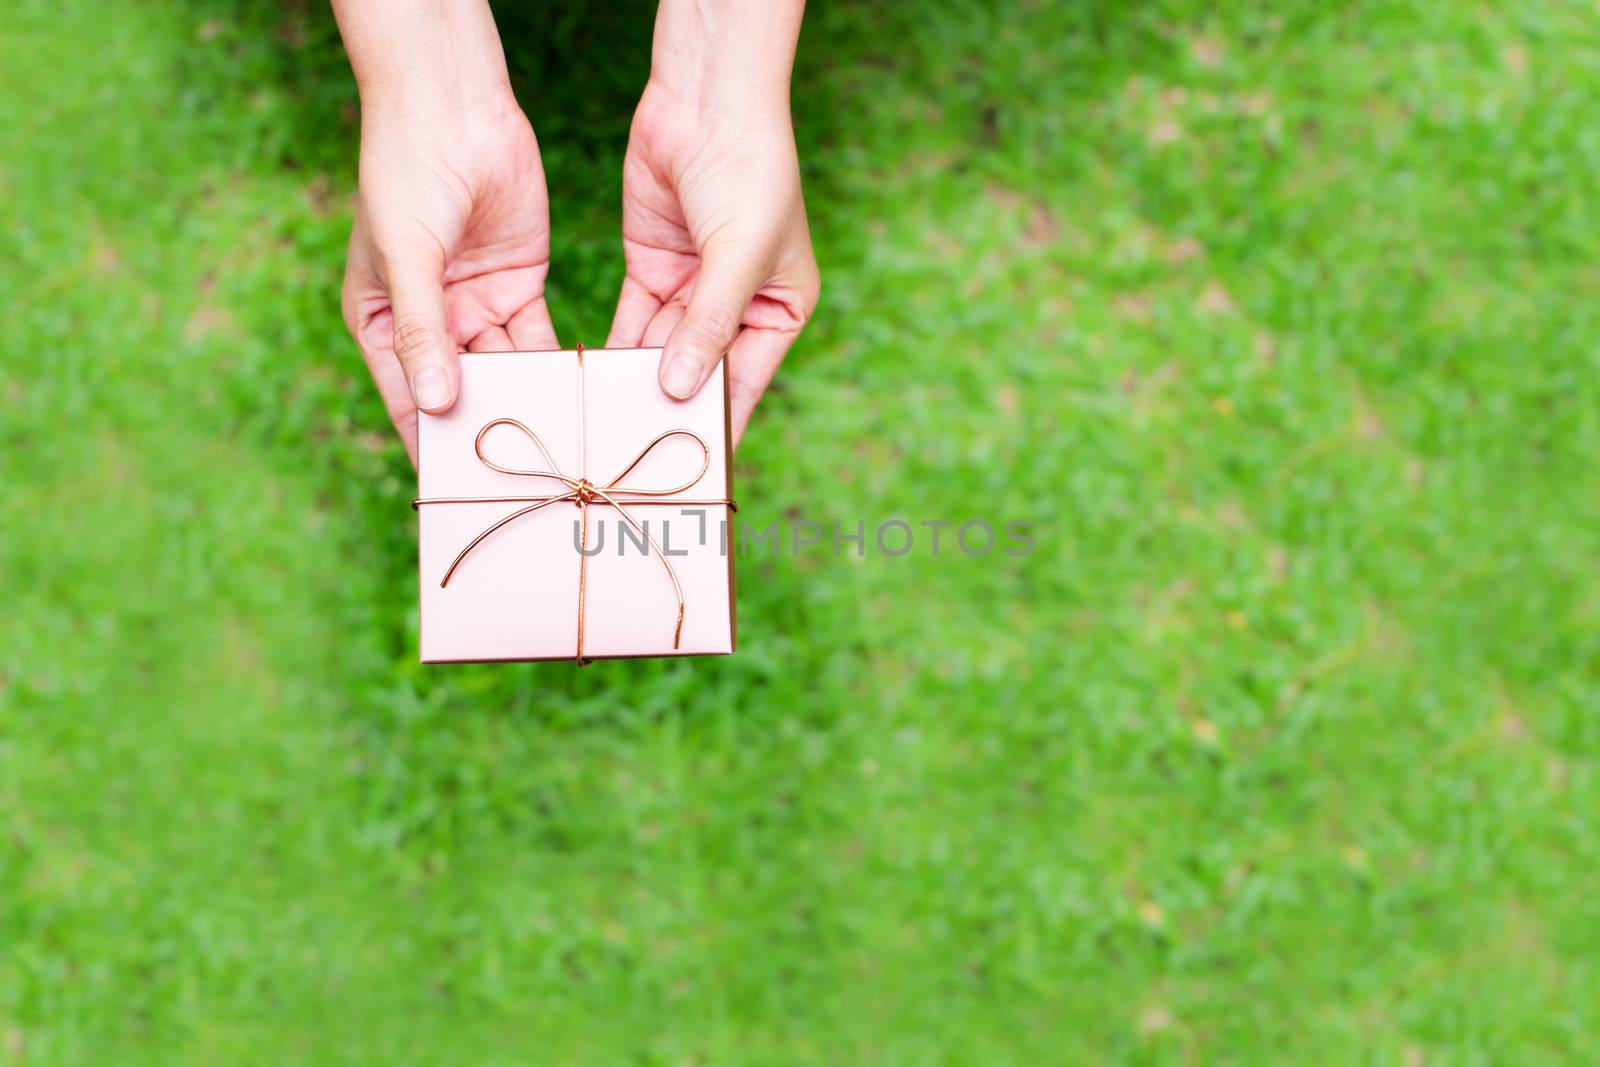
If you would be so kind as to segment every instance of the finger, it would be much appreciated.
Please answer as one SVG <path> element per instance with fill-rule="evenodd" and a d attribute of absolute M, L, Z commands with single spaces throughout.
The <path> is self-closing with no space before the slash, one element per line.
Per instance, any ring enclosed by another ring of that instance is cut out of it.
<path fill-rule="evenodd" d="M 611 329 L 606 343 L 607 347 L 626 348 L 639 347 L 643 341 L 646 330 L 662 306 L 661 301 L 649 290 L 631 277 L 624 277 Z"/>
<path fill-rule="evenodd" d="M 393 315 L 393 346 L 418 410 L 441 414 L 453 405 L 458 390 L 459 370 L 456 345 L 448 330 L 442 281 L 442 259 L 436 250 L 429 252 L 411 250 L 388 259 L 387 284 Z"/>
<path fill-rule="evenodd" d="M 507 330 L 500 326 L 488 326 L 477 335 L 467 346 L 469 351 L 476 352 L 509 352 L 517 350 Z"/>
<path fill-rule="evenodd" d="M 387 413 L 414 467 L 417 461 L 417 420 L 416 409 L 404 375 L 392 352 L 392 315 L 386 306 L 374 314 L 366 310 L 375 305 L 387 305 L 387 298 L 373 271 L 368 242 L 364 238 L 362 223 L 359 217 L 353 234 L 341 296 L 342 309 L 346 324 L 354 338 L 382 399 Z"/>
<path fill-rule="evenodd" d="M 511 318 L 506 327 L 515 351 L 540 351 L 556 349 L 560 347 L 552 321 L 547 300 L 541 295 L 525 305 Z"/>
<path fill-rule="evenodd" d="M 370 370 L 389 417 L 408 454 L 414 467 L 417 463 L 418 451 L 418 420 L 417 411 L 402 370 L 395 360 L 386 357 L 380 361 L 368 360 Z"/>
<path fill-rule="evenodd" d="M 745 329 L 734 342 L 728 357 L 729 412 L 734 446 L 738 443 L 753 411 L 797 337 L 796 332 L 764 329 Z"/>
<path fill-rule="evenodd" d="M 681 303 L 674 302 L 663 305 L 647 326 L 640 342 L 641 347 L 661 347 L 681 320 L 685 311 L 685 306 Z"/>
<path fill-rule="evenodd" d="M 382 288 L 375 275 L 365 225 L 364 215 L 358 214 L 353 225 L 351 237 L 348 243 L 346 266 L 341 285 L 341 311 L 346 326 L 352 337 L 361 343 L 364 323 L 362 309 L 367 298 L 381 293 Z"/>
<path fill-rule="evenodd" d="M 716 364 L 728 351 L 737 335 L 744 312 L 767 273 L 763 265 L 743 253 L 743 245 L 719 251 L 708 250 L 682 319 L 667 339 L 659 375 L 661 385 L 666 394 L 685 400 L 697 393 Z"/>
<path fill-rule="evenodd" d="M 542 301 L 546 267 L 541 265 L 499 270 L 465 279 L 459 284 L 447 284 L 445 290 L 446 313 L 454 337 L 467 340 L 468 351 L 514 351 L 520 348 L 545 347 L 553 334 L 549 327 L 549 313 Z"/>
<path fill-rule="evenodd" d="M 357 337 L 357 343 L 385 406 L 386 412 L 414 465 L 417 458 L 417 410 L 402 368 L 394 356 L 390 343 L 392 335 L 392 314 L 386 307 L 363 322 Z"/>

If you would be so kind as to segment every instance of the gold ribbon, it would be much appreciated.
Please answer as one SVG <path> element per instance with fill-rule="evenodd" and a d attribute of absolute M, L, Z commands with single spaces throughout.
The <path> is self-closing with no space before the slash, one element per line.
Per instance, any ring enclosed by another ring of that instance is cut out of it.
<path fill-rule="evenodd" d="M 527 496 L 434 497 L 413 500 L 414 509 L 427 504 L 468 503 L 524 503 L 528 505 L 498 520 L 473 538 L 456 556 L 439 583 L 444 588 L 465 558 L 488 537 L 512 522 L 552 505 L 572 501 L 581 512 L 579 579 L 577 607 L 576 661 L 584 666 L 584 635 L 589 507 L 598 503 L 614 507 L 622 519 L 653 548 L 672 584 L 678 605 L 673 649 L 679 649 L 685 614 L 685 600 L 679 579 L 659 545 L 623 505 L 697 505 L 738 507 L 732 499 L 681 499 L 673 496 L 694 487 L 709 470 L 711 452 L 703 439 L 689 429 L 671 429 L 652 440 L 621 472 L 601 486 L 587 479 L 585 435 L 586 394 L 582 343 L 575 349 L 578 363 L 578 432 L 581 476 L 574 478 L 560 471 L 537 434 L 525 424 L 512 418 L 495 418 L 478 431 L 473 448 L 479 461 L 491 470 L 508 475 L 551 479 L 564 485 L 568 491 L 557 495 Z M 666 489 L 629 488 L 619 484 L 660 444 L 675 437 L 687 437 L 702 447 L 703 459 L 701 470 L 682 485 Z M 490 431 L 500 426 L 511 426 L 530 439 L 550 468 L 546 470 L 526 470 L 498 465 L 484 454 L 483 441 Z"/>

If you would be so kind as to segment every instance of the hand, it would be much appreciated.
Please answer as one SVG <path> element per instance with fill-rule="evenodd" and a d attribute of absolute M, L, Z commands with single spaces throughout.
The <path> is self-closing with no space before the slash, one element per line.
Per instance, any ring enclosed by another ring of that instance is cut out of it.
<path fill-rule="evenodd" d="M 732 429 L 736 443 L 759 399 L 815 308 L 820 284 L 806 217 L 784 80 L 782 96 L 760 106 L 722 107 L 702 94 L 678 93 L 653 77 L 636 111 L 623 171 L 623 237 L 626 273 L 608 342 L 610 347 L 664 346 L 659 382 L 667 394 L 684 399 L 697 393 L 719 360 L 727 356 Z"/>
<path fill-rule="evenodd" d="M 408 452 L 415 463 L 417 410 L 439 413 L 454 405 L 460 380 L 457 352 L 558 348 L 544 294 L 550 252 L 547 195 L 537 141 L 509 88 L 497 35 L 486 4 L 372 6 L 364 0 L 336 0 L 336 8 L 362 91 L 362 137 L 358 201 L 343 288 L 343 312 Z M 432 49 L 418 42 L 445 39 L 453 47 Z"/>
<path fill-rule="evenodd" d="M 534 132 L 512 100 L 497 107 L 467 114 L 393 118 L 364 125 L 358 207 L 343 289 L 343 310 L 396 428 L 415 463 L 417 410 L 439 413 L 454 405 L 460 381 L 457 352 L 558 348 L 544 294 L 549 258 L 549 227 L 546 189 Z"/>

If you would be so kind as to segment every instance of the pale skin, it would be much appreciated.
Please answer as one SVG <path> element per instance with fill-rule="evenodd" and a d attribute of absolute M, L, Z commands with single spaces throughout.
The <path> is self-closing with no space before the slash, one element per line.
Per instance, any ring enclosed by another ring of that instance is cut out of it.
<path fill-rule="evenodd" d="M 501 45 L 486 0 L 334 0 L 333 5 L 361 92 L 362 130 L 358 204 L 343 289 L 344 315 L 408 453 L 415 462 L 417 412 L 447 412 L 460 393 L 460 351 L 526 351 L 559 347 L 545 298 L 550 228 L 545 181 L 534 131 L 511 94 Z M 695 395 L 718 362 L 726 358 L 734 441 L 817 304 L 819 281 L 803 200 L 789 109 L 789 79 L 804 0 L 662 0 L 656 21 L 651 75 L 635 114 L 623 170 L 622 235 L 626 270 L 607 346 L 664 348 L 659 374 L 662 390 L 679 400 Z"/>

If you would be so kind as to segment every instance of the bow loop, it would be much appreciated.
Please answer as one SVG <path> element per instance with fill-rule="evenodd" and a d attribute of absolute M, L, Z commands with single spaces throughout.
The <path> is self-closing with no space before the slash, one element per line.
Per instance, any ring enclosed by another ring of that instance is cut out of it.
<path fill-rule="evenodd" d="M 562 482 L 571 490 L 577 491 L 580 483 L 559 471 L 555 462 L 537 434 L 525 424 L 515 419 L 499 418 L 488 422 L 479 431 L 474 442 L 474 450 L 479 461 L 491 470 L 508 475 L 548 478 Z M 503 466 L 490 459 L 485 453 L 484 442 L 491 431 L 500 426 L 509 426 L 521 432 L 535 447 L 548 465 L 548 470 L 531 470 Z"/>
<path fill-rule="evenodd" d="M 685 429 L 673 429 L 660 435 L 652 441 L 618 474 L 603 487 L 606 491 L 636 496 L 670 496 L 690 489 L 702 479 L 709 469 L 711 456 L 709 448 L 697 434 Z M 701 448 L 703 456 L 701 468 L 693 477 L 678 486 L 662 489 L 629 488 L 619 484 L 633 471 L 661 444 L 674 437 L 684 437 L 690 439 Z"/>

